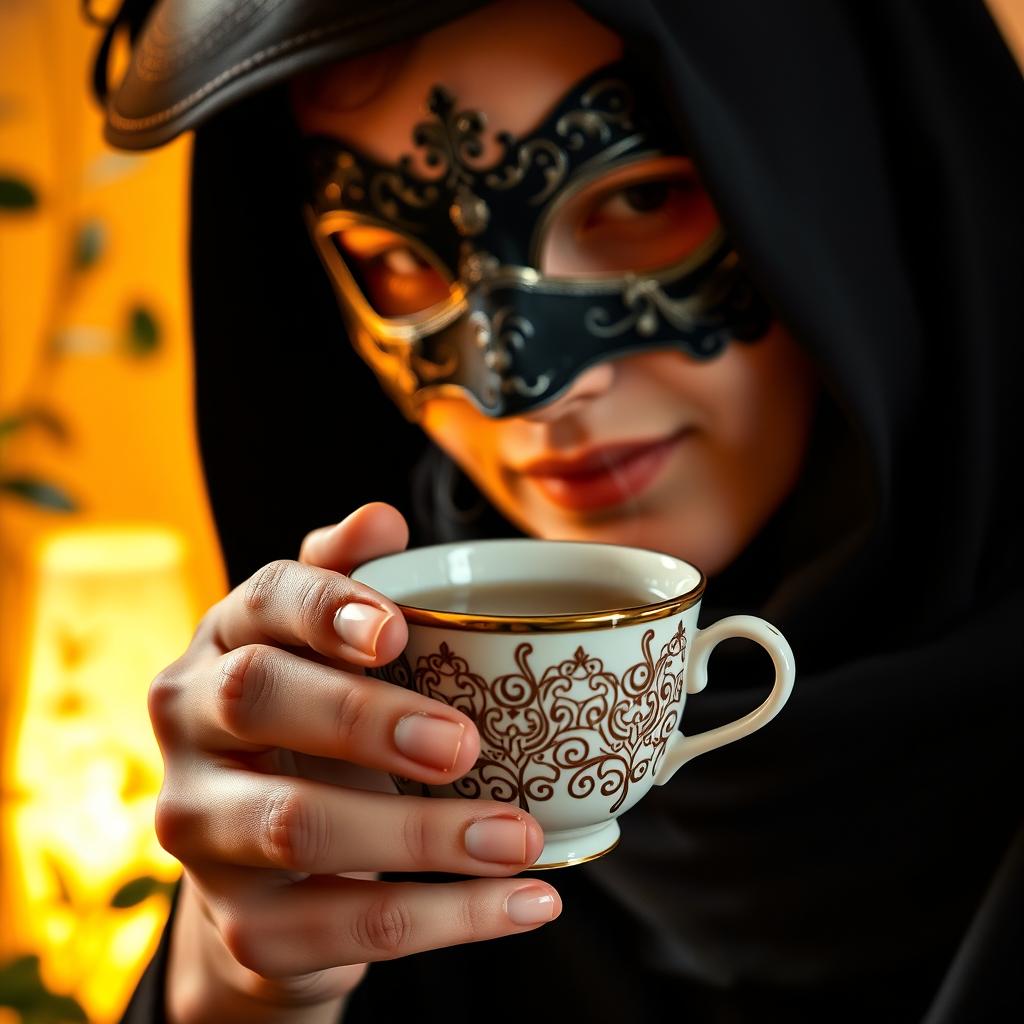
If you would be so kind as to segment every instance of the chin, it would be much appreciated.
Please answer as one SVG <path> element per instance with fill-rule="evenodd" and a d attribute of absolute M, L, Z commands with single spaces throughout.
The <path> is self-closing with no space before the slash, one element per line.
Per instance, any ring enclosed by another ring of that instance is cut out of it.
<path fill-rule="evenodd" d="M 722 572 L 741 552 L 744 544 L 735 536 L 729 535 L 710 514 L 687 516 L 688 524 L 686 530 L 680 530 L 680 512 L 654 508 L 610 510 L 600 516 L 570 517 L 546 506 L 510 501 L 506 495 L 504 501 L 495 501 L 505 517 L 529 535 L 551 540 L 588 541 L 638 547 L 663 552 L 691 563 L 710 577 Z"/>

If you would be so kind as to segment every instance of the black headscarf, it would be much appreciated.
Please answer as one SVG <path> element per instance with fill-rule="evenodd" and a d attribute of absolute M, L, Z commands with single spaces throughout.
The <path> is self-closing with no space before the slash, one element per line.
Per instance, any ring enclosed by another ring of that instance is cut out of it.
<path fill-rule="evenodd" d="M 581 0 L 579 5 L 618 32 L 662 90 L 749 272 L 818 367 L 827 388 L 805 474 L 784 506 L 736 563 L 709 584 L 702 623 L 736 610 L 761 614 L 779 626 L 795 648 L 798 676 L 793 698 L 769 729 L 687 766 L 625 817 L 619 850 L 591 864 L 549 877 L 567 904 L 561 922 L 525 937 L 374 965 L 348 1013 L 382 1018 L 471 982 L 472 965 L 528 979 L 546 957 L 562 969 L 570 948 L 604 1018 L 643 1006 L 663 984 L 686 993 L 695 1020 L 856 1019 L 918 1020 L 934 1002 L 934 1020 L 981 1020 L 989 1002 L 1011 998 L 1004 973 L 959 1017 L 965 984 L 935 1000 L 943 978 L 973 955 L 992 965 L 989 888 L 1000 871 L 1019 871 L 1021 689 L 1024 675 L 1021 504 L 1018 496 L 1024 229 L 1024 82 L 980 0 L 803 0 L 780 4 Z M 297 163 L 284 96 L 273 87 L 217 113 L 195 132 L 191 246 L 198 422 L 208 487 L 233 583 L 274 557 L 293 557 L 304 533 L 372 500 L 391 501 L 412 519 L 413 542 L 515 533 L 419 430 L 400 420 L 347 342 L 334 297 L 300 219 Z M 709 689 L 686 705 L 689 733 L 737 717 L 759 702 L 768 686 L 764 660 L 738 644 L 715 653 Z"/>

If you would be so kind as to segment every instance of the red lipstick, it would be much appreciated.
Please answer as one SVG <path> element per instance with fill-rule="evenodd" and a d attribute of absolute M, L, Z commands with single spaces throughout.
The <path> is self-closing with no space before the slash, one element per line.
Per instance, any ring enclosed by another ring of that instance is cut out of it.
<path fill-rule="evenodd" d="M 547 498 L 564 508 L 582 510 L 611 506 L 637 496 L 651 484 L 679 441 L 689 432 L 684 430 L 659 441 L 626 442 L 587 450 L 572 458 L 551 458 L 536 460 L 524 466 L 520 471 L 533 479 Z"/>

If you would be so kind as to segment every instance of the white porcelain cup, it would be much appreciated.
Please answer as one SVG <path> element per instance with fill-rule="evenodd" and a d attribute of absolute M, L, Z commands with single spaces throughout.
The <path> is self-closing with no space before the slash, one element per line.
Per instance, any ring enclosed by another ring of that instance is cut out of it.
<path fill-rule="evenodd" d="M 567 866 L 594 859 L 612 850 L 619 840 L 618 820 L 655 785 L 663 785 L 690 759 L 747 735 L 770 722 L 790 697 L 795 673 L 792 649 L 778 630 L 760 618 L 738 614 L 698 630 L 697 619 L 706 581 L 699 569 L 680 559 L 645 549 L 606 544 L 526 538 L 460 542 L 417 548 L 367 562 L 350 575 L 397 602 L 408 622 L 409 642 L 401 657 L 370 674 L 455 706 L 476 722 L 482 750 L 473 770 L 446 786 L 431 786 L 394 776 L 395 783 L 403 794 L 492 799 L 516 804 L 533 815 L 545 831 L 543 853 L 530 870 Z M 758 708 L 733 722 L 689 737 L 679 730 L 685 699 L 706 687 L 708 658 L 716 644 L 730 637 L 746 637 L 766 648 L 775 665 L 773 691 Z M 535 615 L 453 611 L 467 587 L 500 583 L 535 585 L 539 595 L 568 581 L 603 589 L 611 583 L 639 596 L 624 607 L 579 609 Z M 416 603 L 424 590 L 436 594 L 429 608 Z"/>

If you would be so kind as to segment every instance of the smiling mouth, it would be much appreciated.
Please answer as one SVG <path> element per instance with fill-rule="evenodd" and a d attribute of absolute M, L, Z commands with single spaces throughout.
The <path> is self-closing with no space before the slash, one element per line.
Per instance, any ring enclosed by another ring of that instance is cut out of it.
<path fill-rule="evenodd" d="M 685 428 L 667 438 L 650 442 L 634 442 L 603 447 L 586 452 L 574 459 L 555 459 L 537 460 L 519 471 L 533 481 L 544 496 L 562 508 L 582 510 L 611 506 L 637 497 L 652 484 L 679 443 L 693 432 Z"/>

